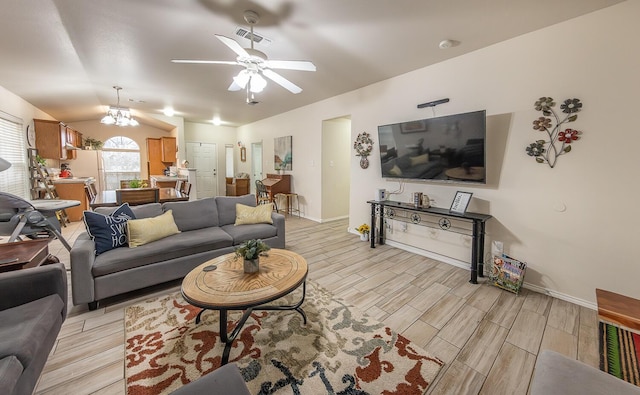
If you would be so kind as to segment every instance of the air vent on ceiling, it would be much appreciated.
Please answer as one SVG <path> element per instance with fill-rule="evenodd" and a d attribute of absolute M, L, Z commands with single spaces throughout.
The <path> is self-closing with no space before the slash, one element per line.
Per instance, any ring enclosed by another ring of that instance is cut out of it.
<path fill-rule="evenodd" d="M 254 43 L 263 45 L 264 46 L 269 46 L 272 42 L 272 40 L 259 33 L 254 31 Z M 251 40 L 251 34 L 250 30 L 242 27 L 236 27 L 235 34 L 248 40 Z"/>

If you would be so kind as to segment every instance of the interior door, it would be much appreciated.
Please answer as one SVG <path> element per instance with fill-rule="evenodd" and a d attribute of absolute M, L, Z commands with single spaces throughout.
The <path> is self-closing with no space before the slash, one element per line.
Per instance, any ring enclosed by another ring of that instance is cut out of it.
<path fill-rule="evenodd" d="M 255 180 L 263 180 L 263 157 L 262 142 L 251 143 L 251 158 L 252 176 L 251 189 L 252 193 L 256 194 L 255 187 Z"/>
<path fill-rule="evenodd" d="M 217 170 L 217 153 L 216 144 L 210 143 L 186 143 L 186 155 L 191 167 L 196 168 L 196 178 L 197 198 L 213 197 L 218 195 Z"/>

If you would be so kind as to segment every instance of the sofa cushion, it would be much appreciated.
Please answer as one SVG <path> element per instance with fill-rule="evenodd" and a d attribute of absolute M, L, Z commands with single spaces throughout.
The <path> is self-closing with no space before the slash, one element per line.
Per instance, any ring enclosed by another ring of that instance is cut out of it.
<path fill-rule="evenodd" d="M 159 262 L 232 246 L 233 238 L 219 227 L 212 227 L 184 232 L 131 249 L 114 249 L 96 257 L 92 269 L 93 276 L 97 277 Z"/>
<path fill-rule="evenodd" d="M 159 203 L 148 203 L 150 204 L 139 205 L 130 207 L 136 219 L 155 217 L 163 214 L 162 205 Z M 107 215 L 112 213 L 117 209 L 114 207 L 99 207 L 93 210 L 95 212 Z"/>
<path fill-rule="evenodd" d="M 177 226 L 180 231 L 187 231 L 209 227 L 218 227 L 218 216 L 217 205 L 214 198 L 205 198 L 200 200 L 179 202 L 167 202 L 162 205 L 164 211 L 173 210 L 173 216 Z"/>
<path fill-rule="evenodd" d="M 256 207 L 256 202 L 255 195 L 250 194 L 238 197 L 234 197 L 220 196 L 216 197 L 216 201 L 219 220 L 219 226 L 221 226 L 235 223 L 236 215 L 236 204 L 242 204 L 247 206 Z"/>
<path fill-rule="evenodd" d="M 259 205 L 255 207 L 248 206 L 241 204 L 236 204 L 236 219 L 234 224 L 237 225 L 253 224 L 264 223 L 272 224 L 273 222 L 271 216 L 274 207 L 270 204 Z"/>
<path fill-rule="evenodd" d="M 0 360 L 0 388 L 4 389 L 8 393 L 13 393 L 13 389 L 14 389 L 24 370 L 23 366 L 15 356 L 9 356 Z"/>
<path fill-rule="evenodd" d="M 243 225 L 237 226 L 233 224 L 224 226 L 221 228 L 233 238 L 233 244 L 236 245 L 240 244 L 245 241 L 253 239 L 265 239 L 277 236 L 277 229 L 274 225 L 268 224 L 261 224 Z"/>
<path fill-rule="evenodd" d="M 41 353 L 49 353 L 48 349 L 44 349 L 44 344 L 53 328 L 59 328 L 62 323 L 62 311 L 64 307 L 63 301 L 56 293 L 16 307 L 0 311 L 0 354 L 0 358 L 11 356 L 16 356 L 22 365 L 26 367 Z"/>
<path fill-rule="evenodd" d="M 95 243 L 97 255 L 115 248 L 127 245 L 127 237 L 126 232 L 128 220 L 136 218 L 134 214 L 126 202 L 109 214 L 104 214 L 88 211 L 84 211 L 84 220 L 87 231 Z"/>
<path fill-rule="evenodd" d="M 130 248 L 134 248 L 158 240 L 162 239 L 180 232 L 174 221 L 172 210 L 170 210 L 159 216 L 148 218 L 130 220 L 127 225 L 127 236 Z"/>

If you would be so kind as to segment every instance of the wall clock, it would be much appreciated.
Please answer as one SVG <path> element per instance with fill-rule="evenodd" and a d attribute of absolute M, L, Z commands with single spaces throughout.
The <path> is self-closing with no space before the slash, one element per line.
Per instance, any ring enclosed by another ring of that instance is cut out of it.
<path fill-rule="evenodd" d="M 36 141 L 36 137 L 34 124 L 30 123 L 27 127 L 26 134 L 27 140 L 27 144 L 31 147 L 35 147 Z"/>

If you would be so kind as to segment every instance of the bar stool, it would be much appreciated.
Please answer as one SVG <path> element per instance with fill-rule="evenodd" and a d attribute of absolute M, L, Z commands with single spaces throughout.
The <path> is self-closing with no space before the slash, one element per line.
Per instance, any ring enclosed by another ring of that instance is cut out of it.
<path fill-rule="evenodd" d="M 294 215 L 292 214 L 297 213 L 298 217 L 300 217 L 299 200 L 298 195 L 297 193 L 286 193 L 287 201 L 287 213 L 290 215 Z"/>
<path fill-rule="evenodd" d="M 284 193 L 278 193 L 274 195 L 274 200 L 277 213 L 278 212 L 282 212 L 287 213 L 288 208 L 288 204 L 287 195 Z"/>

